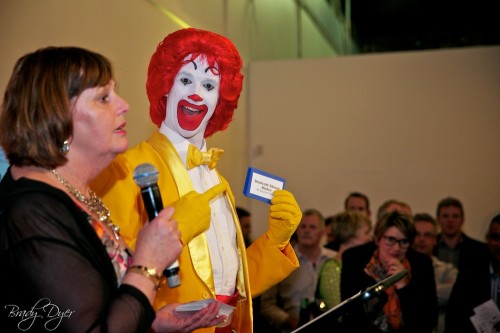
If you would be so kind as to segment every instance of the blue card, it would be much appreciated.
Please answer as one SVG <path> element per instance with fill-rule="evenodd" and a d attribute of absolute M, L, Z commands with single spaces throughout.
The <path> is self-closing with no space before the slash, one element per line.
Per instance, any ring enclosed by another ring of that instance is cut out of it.
<path fill-rule="evenodd" d="M 280 189 L 278 190 L 284 189 L 285 183 L 285 179 L 268 173 L 261 170 L 255 168 L 249 167 L 248 170 L 244 187 L 243 193 L 247 196 L 270 204 L 275 190 Z"/>

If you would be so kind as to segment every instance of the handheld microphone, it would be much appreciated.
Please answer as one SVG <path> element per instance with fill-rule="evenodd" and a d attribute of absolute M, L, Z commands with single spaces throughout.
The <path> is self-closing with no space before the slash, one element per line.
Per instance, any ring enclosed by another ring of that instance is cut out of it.
<path fill-rule="evenodd" d="M 149 221 L 153 220 L 163 208 L 161 195 L 157 184 L 158 178 L 158 170 L 152 164 L 144 163 L 137 166 L 134 171 L 133 176 L 135 182 L 141 189 L 142 198 L 148 215 Z M 179 263 L 177 259 L 171 266 L 164 270 L 163 274 L 166 276 L 169 287 L 173 288 L 180 285 L 179 268 Z"/>

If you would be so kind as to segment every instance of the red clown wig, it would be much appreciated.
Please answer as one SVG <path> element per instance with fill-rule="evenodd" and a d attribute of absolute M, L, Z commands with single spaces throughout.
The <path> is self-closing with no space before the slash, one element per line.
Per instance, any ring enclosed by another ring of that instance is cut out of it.
<path fill-rule="evenodd" d="M 184 59 L 190 55 L 190 61 L 201 55 L 205 58 L 210 66 L 217 65 L 220 75 L 219 99 L 215 111 L 206 128 L 204 136 L 208 137 L 219 131 L 224 130 L 229 124 L 232 119 L 242 87 L 243 76 L 241 72 L 242 60 L 236 48 L 230 40 L 212 32 L 191 28 L 187 28 L 169 34 L 158 46 L 150 61 L 146 86 L 148 98 L 150 103 L 150 116 L 153 122 L 159 127 L 166 117 L 166 96 L 169 92 L 173 84 L 173 80 L 184 63 Z"/>

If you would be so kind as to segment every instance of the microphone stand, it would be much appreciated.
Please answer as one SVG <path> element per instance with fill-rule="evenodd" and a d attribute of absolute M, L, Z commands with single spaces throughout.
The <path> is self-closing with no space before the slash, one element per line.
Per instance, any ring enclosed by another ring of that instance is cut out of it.
<path fill-rule="evenodd" d="M 380 295 L 388 287 L 394 284 L 409 274 L 407 270 L 404 269 L 400 272 L 392 275 L 378 282 L 374 285 L 365 289 L 364 291 L 360 291 L 356 294 L 340 303 L 334 307 L 291 332 L 291 333 L 295 333 L 299 332 L 303 333 L 310 332 L 318 332 L 318 327 L 323 327 L 320 322 L 328 317 L 328 320 L 336 319 L 345 313 L 353 303 L 370 299 L 377 295 Z"/>

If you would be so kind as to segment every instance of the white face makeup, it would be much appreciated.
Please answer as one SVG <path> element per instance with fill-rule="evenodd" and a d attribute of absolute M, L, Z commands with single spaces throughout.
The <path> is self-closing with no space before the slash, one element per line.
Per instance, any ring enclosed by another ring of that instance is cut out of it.
<path fill-rule="evenodd" d="M 181 68 L 174 79 L 173 85 L 168 95 L 166 107 L 166 116 L 165 123 L 171 129 L 177 132 L 192 143 L 198 146 L 202 142 L 206 127 L 215 110 L 218 101 L 219 93 L 220 76 L 216 67 L 210 67 L 205 59 L 200 56 L 193 61 L 189 61 L 190 55 L 185 58 L 186 63 Z"/>

